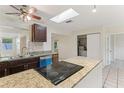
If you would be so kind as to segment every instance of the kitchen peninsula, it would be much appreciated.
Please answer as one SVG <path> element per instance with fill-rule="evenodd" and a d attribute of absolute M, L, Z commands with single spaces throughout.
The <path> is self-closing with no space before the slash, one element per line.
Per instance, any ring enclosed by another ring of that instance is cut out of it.
<path fill-rule="evenodd" d="M 63 81 L 57 85 L 56 86 L 49 81 L 37 72 L 36 70 L 32 69 L 27 70 L 19 73 L 14 74 L 1 78 L 0 79 L 0 87 L 9 88 L 16 88 L 14 87 L 19 88 L 51 88 L 58 87 L 63 88 L 80 87 L 102 87 L 102 78 L 100 74 L 102 74 L 102 61 L 100 60 L 96 60 L 88 58 L 82 57 L 76 57 L 72 58 L 65 60 L 67 62 L 83 66 L 85 67 L 83 68 Z"/>

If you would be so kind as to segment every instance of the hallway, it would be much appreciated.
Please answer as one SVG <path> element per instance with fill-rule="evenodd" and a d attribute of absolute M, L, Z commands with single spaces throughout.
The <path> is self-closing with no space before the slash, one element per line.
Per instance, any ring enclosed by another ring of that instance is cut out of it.
<path fill-rule="evenodd" d="M 124 88 L 124 61 L 118 60 L 117 61 L 113 63 L 110 65 L 106 66 L 103 70 L 103 87 L 106 88 Z"/>

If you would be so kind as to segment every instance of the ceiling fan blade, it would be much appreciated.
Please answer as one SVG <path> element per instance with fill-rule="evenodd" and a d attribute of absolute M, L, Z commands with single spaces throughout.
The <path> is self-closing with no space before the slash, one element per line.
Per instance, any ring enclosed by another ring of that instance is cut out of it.
<path fill-rule="evenodd" d="M 32 15 L 30 16 L 33 18 L 39 20 L 41 20 L 41 17 L 40 16 Z"/>
<path fill-rule="evenodd" d="M 21 10 L 19 9 L 13 5 L 10 5 L 11 7 L 19 11 Z"/>
<path fill-rule="evenodd" d="M 6 13 L 4 14 L 15 15 L 20 15 L 20 13 Z"/>

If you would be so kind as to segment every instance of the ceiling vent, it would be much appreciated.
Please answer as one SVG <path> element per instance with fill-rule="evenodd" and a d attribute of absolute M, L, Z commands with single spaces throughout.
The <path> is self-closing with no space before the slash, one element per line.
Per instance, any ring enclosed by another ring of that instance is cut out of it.
<path fill-rule="evenodd" d="M 69 20 L 65 21 L 65 23 L 71 23 L 72 21 L 73 20 Z"/>

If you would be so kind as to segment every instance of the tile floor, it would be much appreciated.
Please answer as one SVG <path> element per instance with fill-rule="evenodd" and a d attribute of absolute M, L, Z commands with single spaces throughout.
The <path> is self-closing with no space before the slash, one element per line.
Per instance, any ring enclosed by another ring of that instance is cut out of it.
<path fill-rule="evenodd" d="M 103 87 L 106 88 L 124 88 L 124 61 L 117 60 L 110 65 L 106 66 L 103 70 Z"/>

